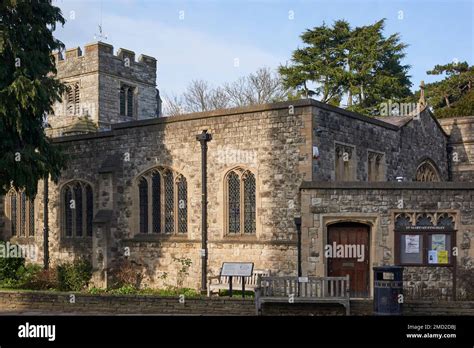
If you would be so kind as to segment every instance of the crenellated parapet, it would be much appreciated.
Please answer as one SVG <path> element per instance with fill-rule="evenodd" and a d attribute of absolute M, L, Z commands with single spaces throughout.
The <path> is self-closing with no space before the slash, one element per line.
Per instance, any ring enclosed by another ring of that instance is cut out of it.
<path fill-rule="evenodd" d="M 141 54 L 137 60 L 135 52 L 127 49 L 121 48 L 115 52 L 112 45 L 102 42 L 94 42 L 81 47 L 69 48 L 61 52 L 53 52 L 56 65 L 57 77 L 68 87 L 62 101 L 54 104 L 54 112 L 50 120 L 51 126 L 57 130 L 63 130 L 74 124 L 75 118 L 86 116 L 102 130 L 107 125 L 139 119 L 153 118 L 159 116 L 159 109 L 157 100 L 156 77 L 157 62 L 155 58 Z"/>
<path fill-rule="evenodd" d="M 157 60 L 153 57 L 147 55 L 141 54 L 138 56 L 138 60 L 135 60 L 136 55 L 134 51 L 122 48 L 119 48 L 116 55 L 114 55 L 114 48 L 112 45 L 102 42 L 94 42 L 84 46 L 84 50 L 79 47 L 71 48 L 67 49 L 63 52 L 53 52 L 53 55 L 58 66 L 65 63 L 76 63 L 78 59 L 95 58 L 99 56 L 114 58 L 120 61 L 124 62 L 124 66 L 129 64 L 132 65 L 139 65 L 148 67 L 156 70 Z"/>
<path fill-rule="evenodd" d="M 114 55 L 114 47 L 109 44 L 101 42 L 95 42 L 84 46 L 84 50 L 80 47 L 70 48 L 62 52 L 54 52 L 53 55 L 55 59 L 58 78 L 66 78 L 77 75 L 93 73 L 98 71 L 113 75 L 119 76 L 126 79 L 154 86 L 156 81 L 157 60 L 151 56 L 140 54 L 137 61 L 135 52 L 120 47 Z"/>

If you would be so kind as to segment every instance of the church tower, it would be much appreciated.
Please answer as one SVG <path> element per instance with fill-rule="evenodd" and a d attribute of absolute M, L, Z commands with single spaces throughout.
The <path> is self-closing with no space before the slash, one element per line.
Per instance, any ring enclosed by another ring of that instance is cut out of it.
<path fill-rule="evenodd" d="M 53 107 L 54 113 L 48 116 L 48 123 L 50 127 L 47 131 L 50 136 L 57 136 L 86 133 L 100 130 L 108 130 L 112 124 L 123 122 L 160 117 L 161 111 L 161 101 L 156 84 L 156 58 L 140 54 L 136 62 L 134 52 L 120 48 L 115 56 L 113 46 L 102 42 L 97 42 L 84 46 L 84 53 L 79 47 L 66 50 L 64 56 L 60 52 L 54 53 L 57 71 L 57 77 L 67 86 L 61 103 L 57 102 Z"/>

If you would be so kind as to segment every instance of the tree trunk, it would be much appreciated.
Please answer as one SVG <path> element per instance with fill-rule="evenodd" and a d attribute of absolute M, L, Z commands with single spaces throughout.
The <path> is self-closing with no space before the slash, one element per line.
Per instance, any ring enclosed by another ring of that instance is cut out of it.
<path fill-rule="evenodd" d="M 305 80 L 304 85 L 305 97 L 307 100 L 309 96 L 308 95 L 308 89 L 306 83 L 306 82 Z"/>
<path fill-rule="evenodd" d="M 447 105 L 447 107 L 451 107 L 449 100 L 449 97 L 446 93 L 444 96 L 445 101 Z"/>

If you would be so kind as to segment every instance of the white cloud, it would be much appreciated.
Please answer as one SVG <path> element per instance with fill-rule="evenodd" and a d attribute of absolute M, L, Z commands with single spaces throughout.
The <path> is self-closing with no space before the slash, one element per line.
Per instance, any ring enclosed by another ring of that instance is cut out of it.
<path fill-rule="evenodd" d="M 265 66 L 276 68 L 285 58 L 275 56 L 257 47 L 239 42 L 239 37 L 232 41 L 226 41 L 208 33 L 186 27 L 186 21 L 173 26 L 157 21 L 120 15 L 111 13 L 112 9 L 108 6 L 107 12 L 103 14 L 103 30 L 108 36 L 107 42 L 114 45 L 115 52 L 120 47 L 134 50 L 137 56 L 142 53 L 153 56 L 158 60 L 158 75 L 157 82 L 160 89 L 167 93 L 181 93 L 192 79 L 204 79 L 216 85 L 231 81 Z M 93 35 L 98 32 L 98 24 L 100 20 L 99 9 L 97 3 L 75 3 L 66 7 L 59 3 L 66 17 L 69 12 L 73 7 L 76 12 L 76 19 L 68 21 L 64 28 L 58 31 L 57 35 L 68 46 L 82 46 L 86 43 L 93 41 Z M 234 61 L 237 57 L 240 67 L 234 67 Z"/>

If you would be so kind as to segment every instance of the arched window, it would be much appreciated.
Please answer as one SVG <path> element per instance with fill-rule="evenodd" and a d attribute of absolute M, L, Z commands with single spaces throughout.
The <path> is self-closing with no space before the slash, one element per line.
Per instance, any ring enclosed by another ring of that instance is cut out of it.
<path fill-rule="evenodd" d="M 127 93 L 127 116 L 132 117 L 133 117 L 133 89 L 130 87 L 129 86 Z"/>
<path fill-rule="evenodd" d="M 65 237 L 91 237 L 93 232 L 92 230 L 93 212 L 93 192 L 90 184 L 82 181 L 71 181 L 62 188 L 62 205 L 63 209 L 62 218 L 63 232 Z"/>
<path fill-rule="evenodd" d="M 133 117 L 134 115 L 134 99 L 135 87 L 124 84 L 122 84 L 120 88 L 120 92 L 119 96 L 120 98 L 120 115 L 124 116 Z"/>
<path fill-rule="evenodd" d="M 120 115 L 126 115 L 126 91 L 125 86 L 122 86 L 120 89 Z"/>
<path fill-rule="evenodd" d="M 255 176 L 251 171 L 240 169 L 234 169 L 227 174 L 225 182 L 226 188 L 226 203 L 227 233 L 231 235 L 252 234 L 256 234 L 256 181 Z"/>
<path fill-rule="evenodd" d="M 166 168 L 162 167 L 156 167 L 146 172 L 137 179 L 138 187 L 138 204 L 139 212 L 138 216 L 139 222 L 139 233 L 151 233 L 172 235 L 173 234 L 183 234 L 187 233 L 187 217 L 188 213 L 187 206 L 187 183 L 186 178 L 182 175 Z"/>
<path fill-rule="evenodd" d="M 432 162 L 430 160 L 426 160 L 419 165 L 416 172 L 415 181 L 426 182 L 436 182 L 440 181 L 440 176 L 436 168 Z"/>
<path fill-rule="evenodd" d="M 33 237 L 35 233 L 35 221 L 34 198 L 27 198 L 25 191 L 17 191 L 12 189 L 6 196 L 5 202 L 7 223 L 6 226 L 12 236 L 27 237 Z"/>

